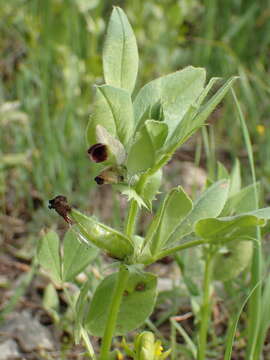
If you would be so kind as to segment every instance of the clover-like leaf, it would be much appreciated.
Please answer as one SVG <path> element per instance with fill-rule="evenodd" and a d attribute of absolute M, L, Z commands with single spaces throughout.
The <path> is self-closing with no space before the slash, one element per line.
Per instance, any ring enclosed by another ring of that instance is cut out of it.
<path fill-rule="evenodd" d="M 138 52 L 136 39 L 130 24 L 125 14 L 122 9 L 118 7 L 114 7 L 109 22 L 103 50 L 103 64 L 104 76 L 106 84 L 116 87 L 126 89 L 132 92 L 134 88 L 137 76 L 138 68 Z"/>
<path fill-rule="evenodd" d="M 74 229 L 72 228 L 66 232 L 63 243 L 63 281 L 73 281 L 74 277 L 84 270 L 87 265 L 91 263 L 98 254 L 98 250 L 96 246 L 91 246 L 91 244 L 86 244 L 81 240 L 76 232 L 76 225 Z"/>
<path fill-rule="evenodd" d="M 61 282 L 61 266 L 60 249 L 60 245 L 59 238 L 56 232 L 50 231 L 43 236 L 40 240 L 38 248 L 37 255 L 39 263 L 49 274 L 52 279 L 53 280 L 58 283 Z"/>
<path fill-rule="evenodd" d="M 157 289 L 157 279 L 155 275 L 145 272 L 130 272 L 127 284 L 125 288 L 117 319 L 114 335 L 124 335 L 128 332 L 142 325 L 153 310 L 156 299 Z M 103 336 L 111 302 L 117 280 L 117 273 L 113 273 L 104 279 L 97 288 L 94 294 L 86 321 L 86 326 L 91 334 L 97 336 Z"/>

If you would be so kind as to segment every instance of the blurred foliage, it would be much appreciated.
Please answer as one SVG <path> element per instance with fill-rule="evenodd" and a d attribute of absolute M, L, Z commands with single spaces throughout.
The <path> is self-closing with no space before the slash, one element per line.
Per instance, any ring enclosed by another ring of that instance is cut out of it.
<path fill-rule="evenodd" d="M 270 14 L 267 0 L 256 3 L 250 0 L 229 0 L 220 6 L 216 0 L 146 0 L 116 1 L 80 0 L 15 0 L 7 2 L 2 0 L 0 20 L 1 51 L 0 70 L 0 174 L 1 192 L 8 186 L 14 187 L 19 198 L 30 192 L 31 188 L 35 188 L 46 198 L 58 193 L 86 194 L 92 185 L 91 167 L 85 154 L 84 131 L 91 108 L 93 83 L 102 83 L 101 46 L 106 24 L 113 5 L 118 5 L 124 8 L 136 33 L 144 70 L 139 72 L 138 87 L 152 78 L 188 65 L 205 66 L 209 76 L 225 77 L 240 74 L 237 91 L 247 117 L 260 174 L 270 178 L 270 163 L 265 163 L 265 159 L 270 157 L 269 134 L 269 86 Z M 233 114 L 233 103 L 229 96 L 215 125 L 218 148 L 228 152 L 232 157 L 239 153 L 243 146 L 236 118 Z"/>

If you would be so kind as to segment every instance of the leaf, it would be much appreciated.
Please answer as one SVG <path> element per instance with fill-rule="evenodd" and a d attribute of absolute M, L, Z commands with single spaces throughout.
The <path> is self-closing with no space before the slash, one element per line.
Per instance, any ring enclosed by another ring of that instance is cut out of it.
<path fill-rule="evenodd" d="M 37 255 L 39 264 L 49 273 L 52 280 L 58 283 L 61 282 L 61 263 L 59 246 L 59 238 L 56 232 L 50 231 L 44 235 L 41 239 L 39 243 Z"/>
<path fill-rule="evenodd" d="M 146 120 L 145 125 L 152 142 L 154 148 L 157 150 L 161 148 L 165 142 L 168 134 L 168 126 L 166 123 L 154 120 Z"/>
<path fill-rule="evenodd" d="M 240 164 L 238 159 L 236 159 L 230 176 L 230 184 L 229 197 L 230 197 L 238 193 L 241 189 L 241 179 Z"/>
<path fill-rule="evenodd" d="M 138 68 L 138 50 L 135 36 L 128 20 L 123 10 L 118 7 L 114 7 L 109 22 L 105 39 L 103 51 L 103 66 L 105 82 L 109 85 L 126 89 L 132 92 L 134 88 L 137 76 Z"/>
<path fill-rule="evenodd" d="M 126 335 L 126 333 L 140 326 L 148 317 L 152 313 L 156 299 L 157 291 L 157 279 L 155 275 L 145 272 L 131 272 L 123 295 L 117 320 L 114 335 Z M 113 273 L 107 277 L 100 283 L 95 292 L 92 300 L 86 322 L 86 326 L 90 333 L 95 336 L 103 336 L 109 309 L 117 279 L 117 273 Z"/>
<path fill-rule="evenodd" d="M 201 127 L 207 119 L 208 117 L 220 102 L 226 94 L 236 79 L 236 77 L 232 77 L 225 83 L 207 103 L 199 108 L 199 105 L 216 80 L 212 80 L 212 84 L 208 84 L 202 93 L 197 102 L 190 103 L 188 108 L 185 114 L 182 119 L 178 124 L 171 136 L 167 142 L 167 151 L 171 151 L 173 149 L 182 145 L 187 139 L 193 135 L 195 131 Z"/>
<path fill-rule="evenodd" d="M 127 196 L 128 197 L 128 201 L 131 201 L 132 199 L 136 201 L 140 209 L 142 207 L 148 208 L 148 207 L 142 198 L 136 191 L 136 190 L 128 186 L 124 186 L 126 187 L 122 190 L 121 191 L 122 194 Z"/>
<path fill-rule="evenodd" d="M 249 264 L 251 260 L 252 254 L 253 245 L 251 241 L 238 241 L 226 245 L 225 249 L 219 253 L 215 255 L 213 267 L 213 276 L 215 280 L 226 281 L 234 278 L 240 274 Z"/>
<path fill-rule="evenodd" d="M 227 180 L 220 180 L 209 187 L 195 202 L 192 210 L 183 220 L 177 227 L 168 240 L 170 244 L 175 242 L 194 231 L 193 226 L 194 228 L 195 223 L 202 219 L 210 217 L 217 217 L 221 212 L 224 206 L 228 196 L 229 184 Z"/>
<path fill-rule="evenodd" d="M 96 135 L 96 126 L 101 125 L 108 131 L 111 136 L 119 138 L 120 142 L 126 145 L 133 133 L 134 127 L 133 107 L 130 95 L 126 90 L 112 87 L 113 86 L 104 85 L 97 88 L 93 112 L 90 118 L 87 129 L 86 134 L 88 145 L 92 145 L 97 142 Z"/>
<path fill-rule="evenodd" d="M 266 208 L 257 209 L 257 210 L 250 211 L 247 213 L 245 214 L 253 215 L 261 219 L 268 220 L 270 220 L 270 207 L 266 207 Z"/>
<path fill-rule="evenodd" d="M 216 92 L 214 96 L 212 96 L 208 102 L 204 105 L 201 108 L 196 116 L 194 126 L 201 126 L 208 117 L 216 107 L 219 104 L 233 84 L 238 77 L 231 77 L 231 78 L 227 80 L 223 86 Z"/>
<path fill-rule="evenodd" d="M 217 180 L 225 179 L 229 179 L 229 174 L 226 168 L 222 163 L 218 162 L 217 176 Z"/>
<path fill-rule="evenodd" d="M 190 199 L 181 187 L 178 187 L 171 190 L 168 194 L 159 208 L 156 215 L 153 220 L 150 226 L 146 235 L 145 242 L 150 248 L 153 256 L 165 245 L 170 235 L 183 218 L 189 213 L 192 208 L 192 202 Z"/>
<path fill-rule="evenodd" d="M 216 77 L 212 77 L 214 78 L 211 78 L 207 85 L 203 90 L 196 102 L 197 107 L 199 107 L 203 102 L 206 97 L 214 85 L 220 78 Z"/>
<path fill-rule="evenodd" d="M 140 131 L 137 133 L 133 143 L 128 153 L 127 160 L 127 170 L 129 175 L 134 175 L 145 171 L 153 166 L 155 162 L 155 149 L 152 142 L 151 138 L 146 128 L 147 127 L 142 127 Z"/>
<path fill-rule="evenodd" d="M 155 104 L 161 103 L 164 114 L 164 118 L 169 128 L 169 134 L 171 134 L 188 110 L 192 103 L 193 105 L 203 90 L 205 79 L 205 70 L 201 68 L 196 68 L 189 66 L 182 70 L 159 78 L 145 85 L 139 92 L 134 102 L 134 108 L 135 122 L 138 128 L 142 125 L 143 115 L 151 108 L 155 106 Z"/>
<path fill-rule="evenodd" d="M 236 216 L 216 218 L 208 218 L 200 220 L 196 223 L 195 227 L 195 231 L 198 236 L 206 239 L 212 242 L 215 241 L 226 241 L 245 236 L 250 232 L 250 228 L 258 226 L 264 226 L 266 221 L 262 218 L 257 217 L 253 215 L 247 215 L 241 214 Z"/>
<path fill-rule="evenodd" d="M 72 228 L 66 232 L 63 243 L 63 281 L 73 281 L 74 277 L 84 270 L 86 266 L 90 264 L 98 254 L 98 248 L 94 247 L 89 244 L 86 245 L 82 240 L 79 240 L 78 236 L 73 228 Z"/>
<path fill-rule="evenodd" d="M 88 293 L 90 289 L 92 286 L 92 279 L 88 279 L 83 285 L 80 290 L 80 292 L 75 305 L 76 314 L 74 327 L 75 327 L 74 331 L 75 343 L 78 344 L 80 340 L 82 329 L 82 325 L 84 321 L 84 319 L 88 311 L 89 305 Z"/>
<path fill-rule="evenodd" d="M 76 223 L 79 233 L 83 240 L 88 241 L 96 246 L 101 249 L 105 250 L 109 255 L 114 257 L 118 259 L 122 259 L 129 255 L 133 254 L 133 246 L 130 240 L 121 233 L 99 222 L 93 218 L 85 215 L 74 209 L 71 210 L 70 216 Z"/>
<path fill-rule="evenodd" d="M 46 287 L 44 293 L 43 299 L 42 300 L 42 304 L 44 308 L 47 312 L 48 311 L 54 320 L 55 322 L 59 322 L 59 300 L 57 292 L 53 284 L 51 283 L 49 283 Z"/>
<path fill-rule="evenodd" d="M 141 196 L 149 210 L 152 211 L 152 201 L 156 199 L 156 196 L 161 185 L 162 179 L 162 171 L 160 168 L 160 170 L 156 172 L 151 176 L 148 177 L 146 182 Z"/>
<path fill-rule="evenodd" d="M 255 192 L 254 185 L 252 184 L 242 189 L 237 193 L 229 198 L 228 199 L 222 212 L 222 215 L 229 215 L 234 213 L 239 214 L 245 212 L 251 211 L 256 207 L 255 204 Z M 256 183 L 256 187 L 258 192 L 260 188 L 260 183 Z"/>

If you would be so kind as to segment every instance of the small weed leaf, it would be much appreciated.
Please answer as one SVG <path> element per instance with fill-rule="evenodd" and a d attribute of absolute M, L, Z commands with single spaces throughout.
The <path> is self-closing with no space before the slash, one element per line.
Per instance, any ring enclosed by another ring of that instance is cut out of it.
<path fill-rule="evenodd" d="M 156 293 L 157 279 L 155 275 L 145 272 L 143 273 L 131 272 L 126 287 L 120 308 L 116 325 L 115 335 L 126 335 L 126 333 L 140 326 L 152 312 L 156 298 Z M 99 336 L 103 336 L 106 320 L 108 316 L 109 305 L 111 301 L 114 289 L 117 279 L 117 274 L 114 273 L 103 280 L 99 285 L 94 294 L 86 321 L 86 326 L 92 335 Z"/>

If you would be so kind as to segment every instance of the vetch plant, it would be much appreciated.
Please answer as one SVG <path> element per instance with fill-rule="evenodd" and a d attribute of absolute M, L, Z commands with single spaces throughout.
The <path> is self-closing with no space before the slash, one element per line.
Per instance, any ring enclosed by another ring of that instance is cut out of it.
<path fill-rule="evenodd" d="M 96 96 L 86 134 L 89 159 L 97 164 L 96 181 L 98 185 L 111 184 L 122 194 L 128 197 L 129 209 L 122 229 L 115 229 L 98 221 L 94 216 L 87 216 L 69 205 L 65 196 L 58 196 L 50 201 L 50 206 L 69 223 L 70 227 L 61 246 L 56 232 L 49 232 L 43 238 L 39 247 L 38 256 L 40 264 L 49 271 L 54 281 L 63 286 L 71 303 L 76 321 L 75 332 L 77 342 L 82 337 L 92 358 L 102 360 L 117 359 L 117 352 L 111 350 L 113 336 L 124 335 L 142 325 L 154 310 L 157 293 L 157 276 L 143 270 L 144 267 L 166 256 L 194 246 L 202 245 L 205 263 L 204 294 L 199 318 L 200 324 L 198 347 L 198 359 L 205 359 L 207 332 L 211 307 L 211 283 L 216 263 L 231 264 L 233 270 L 230 276 L 236 276 L 247 264 L 237 264 L 238 254 L 249 245 L 257 226 L 263 226 L 270 215 L 270 208 L 256 210 L 243 208 L 239 209 L 241 202 L 239 179 L 224 173 L 214 182 L 209 184 L 203 193 L 193 202 L 181 186 L 171 189 L 164 197 L 143 237 L 136 235 L 136 222 L 142 206 L 152 212 L 152 203 L 159 191 L 162 180 L 162 170 L 177 149 L 199 129 L 203 126 L 207 118 L 224 97 L 236 78 L 232 76 L 210 99 L 204 101 L 218 78 L 213 78 L 205 85 L 205 69 L 190 66 L 152 81 L 133 95 L 138 71 L 138 51 L 135 37 L 124 11 L 115 6 L 110 19 L 103 51 L 104 86 L 96 86 Z M 75 277 L 98 255 L 98 249 L 114 259 L 118 265 L 118 270 L 101 281 L 94 291 L 89 302 L 90 281 L 81 287 L 77 299 L 72 298 L 65 287 L 65 282 L 74 282 Z M 137 337 L 132 355 L 134 359 L 165 359 L 169 354 L 156 352 L 157 345 L 151 333 L 143 333 Z M 103 338 L 98 356 L 94 352 L 87 334 Z M 143 355 L 143 342 L 149 345 L 148 358 Z M 227 260 L 222 254 L 223 248 L 227 249 L 230 255 Z"/>

